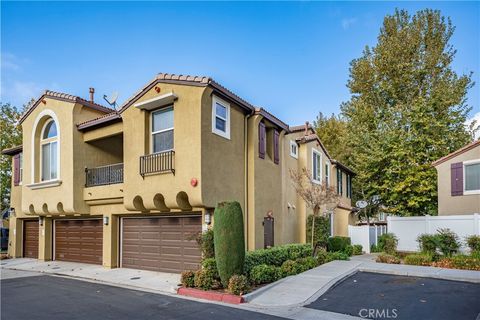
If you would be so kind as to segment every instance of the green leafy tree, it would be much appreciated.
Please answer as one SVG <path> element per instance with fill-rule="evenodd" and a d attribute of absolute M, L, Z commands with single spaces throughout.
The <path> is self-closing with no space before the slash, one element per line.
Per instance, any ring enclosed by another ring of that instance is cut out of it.
<path fill-rule="evenodd" d="M 22 114 L 25 107 L 20 109 L 17 108 L 8 103 L 0 103 L 1 114 L 0 121 L 0 150 L 1 150 L 22 144 L 22 132 L 20 126 L 18 126 L 18 122 Z M 0 157 L 0 166 L 1 210 L 9 206 L 10 197 L 12 160 L 10 156 L 2 155 Z"/>
<path fill-rule="evenodd" d="M 352 61 L 348 85 L 352 98 L 341 106 L 342 114 L 347 122 L 347 141 L 350 154 L 348 163 L 357 173 L 354 190 L 363 190 L 367 198 L 379 194 L 383 204 L 390 213 L 403 216 L 437 214 L 437 178 L 435 169 L 430 165 L 433 161 L 461 147 L 472 140 L 472 131 L 464 125 L 470 109 L 466 101 L 467 92 L 473 85 L 470 75 L 458 75 L 451 67 L 456 51 L 449 43 L 455 29 L 450 20 L 442 17 L 439 11 L 425 9 L 412 16 L 402 10 L 396 10 L 394 14 L 385 16 L 376 46 L 365 48 L 362 56 Z"/>
<path fill-rule="evenodd" d="M 333 114 L 329 117 L 320 112 L 315 121 L 314 122 L 314 127 L 317 134 L 322 142 L 333 158 L 342 162 L 346 162 L 349 156 L 349 149 L 345 141 L 347 137 L 347 122 L 340 116 Z"/>

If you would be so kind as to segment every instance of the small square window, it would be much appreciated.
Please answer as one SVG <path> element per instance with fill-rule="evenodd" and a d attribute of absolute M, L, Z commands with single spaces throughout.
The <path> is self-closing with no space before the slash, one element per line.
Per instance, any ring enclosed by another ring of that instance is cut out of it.
<path fill-rule="evenodd" d="M 294 158 L 298 159 L 298 146 L 296 142 L 292 140 L 290 140 L 290 155 Z"/>
<path fill-rule="evenodd" d="M 213 96 L 212 103 L 212 132 L 225 138 L 230 140 L 230 105 L 226 102 L 215 96 Z"/>

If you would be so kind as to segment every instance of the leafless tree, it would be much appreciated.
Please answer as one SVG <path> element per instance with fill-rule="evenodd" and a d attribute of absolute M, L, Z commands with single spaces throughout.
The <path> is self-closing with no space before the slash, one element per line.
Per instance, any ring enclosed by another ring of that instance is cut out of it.
<path fill-rule="evenodd" d="M 325 210 L 322 212 L 324 216 L 335 209 L 338 205 L 340 201 L 340 197 L 335 187 L 328 184 L 324 181 L 320 182 L 314 181 L 312 175 L 308 169 L 304 168 L 299 171 L 290 169 L 290 175 L 292 182 L 292 184 L 297 193 L 305 202 L 307 207 L 312 209 L 313 213 L 312 221 L 311 236 L 312 247 L 315 252 L 314 234 L 315 232 L 315 217 L 319 216 L 321 209 Z"/>

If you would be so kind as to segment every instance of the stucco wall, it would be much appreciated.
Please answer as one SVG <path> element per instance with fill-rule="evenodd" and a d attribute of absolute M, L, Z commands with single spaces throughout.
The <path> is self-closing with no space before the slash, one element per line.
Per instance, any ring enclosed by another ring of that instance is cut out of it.
<path fill-rule="evenodd" d="M 461 162 L 472 160 L 480 159 L 480 145 L 474 148 L 446 161 L 436 166 L 438 187 L 438 215 L 458 215 L 480 213 L 480 194 L 476 194 L 457 196 L 451 196 L 451 164 Z"/>

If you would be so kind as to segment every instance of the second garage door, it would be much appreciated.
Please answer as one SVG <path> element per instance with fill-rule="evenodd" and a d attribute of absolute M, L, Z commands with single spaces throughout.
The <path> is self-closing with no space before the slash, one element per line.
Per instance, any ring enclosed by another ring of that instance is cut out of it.
<path fill-rule="evenodd" d="M 201 252 L 195 240 L 195 236 L 201 231 L 201 216 L 188 216 L 184 217 L 160 217 L 138 218 L 122 218 L 122 250 L 121 261 L 122 267 L 148 270 L 166 272 L 179 273 L 185 270 L 194 270 L 198 269 L 201 258 Z"/>
<path fill-rule="evenodd" d="M 102 221 L 99 219 L 91 220 L 55 220 L 55 240 L 54 244 L 55 248 L 55 260 L 87 263 L 98 264 L 102 264 L 102 250 L 103 230 Z"/>

